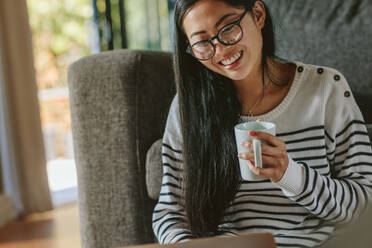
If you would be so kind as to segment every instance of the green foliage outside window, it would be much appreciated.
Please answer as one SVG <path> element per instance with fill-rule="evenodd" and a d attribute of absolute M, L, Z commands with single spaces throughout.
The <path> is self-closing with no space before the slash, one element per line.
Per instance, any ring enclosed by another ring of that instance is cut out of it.
<path fill-rule="evenodd" d="M 90 54 L 94 45 L 94 41 L 99 37 L 94 37 L 93 12 L 92 0 L 27 0 L 33 37 L 35 64 L 39 89 L 44 89 L 58 87 L 67 87 L 67 73 L 66 73 L 68 65 L 80 58 Z M 128 48 L 132 49 L 170 50 L 169 24 L 168 13 L 168 0 L 124 0 L 125 6 L 126 32 Z M 108 29 L 105 14 L 105 0 L 97 0 L 97 6 L 99 13 L 99 26 L 100 42 L 99 46 L 101 51 L 108 50 L 107 39 L 107 35 Z M 111 0 L 111 13 L 113 25 L 114 43 L 114 49 L 121 49 L 120 15 L 119 10 L 119 1 L 115 0 Z"/>
<path fill-rule="evenodd" d="M 66 72 L 67 66 L 79 58 L 90 54 L 89 35 L 90 24 L 93 12 L 90 0 L 29 0 L 27 1 L 32 32 L 35 61 L 39 89 L 58 87 L 62 87 L 67 85 Z"/>
<path fill-rule="evenodd" d="M 169 29 L 168 8 L 168 4 L 167 0 L 125 0 L 125 16 L 128 48 L 135 49 L 166 50 L 170 50 L 169 39 Z M 108 50 L 108 45 L 107 41 L 108 29 L 105 14 L 105 0 L 97 0 L 97 6 L 99 14 L 100 46 L 100 50 Z M 121 38 L 119 5 L 118 1 L 110 1 L 114 40 L 114 49 L 117 49 L 121 48 Z"/>

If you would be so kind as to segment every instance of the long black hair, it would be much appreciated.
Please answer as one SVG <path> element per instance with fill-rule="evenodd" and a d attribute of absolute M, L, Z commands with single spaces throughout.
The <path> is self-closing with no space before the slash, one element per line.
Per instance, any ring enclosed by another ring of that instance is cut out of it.
<path fill-rule="evenodd" d="M 220 232 L 218 225 L 223 217 L 224 211 L 232 201 L 239 187 L 241 179 L 234 132 L 234 126 L 238 123 L 242 108 L 234 84 L 232 80 L 210 70 L 186 52 L 187 44 L 187 39 L 182 26 L 182 16 L 199 0 L 177 0 L 174 13 L 175 28 L 174 37 L 174 68 L 177 92 L 178 96 L 183 138 L 183 161 L 185 165 L 185 181 L 183 202 L 190 228 L 194 237 L 202 237 L 214 235 Z M 266 18 L 262 34 L 263 38 L 262 61 L 262 68 L 266 67 L 266 57 L 274 57 L 275 48 L 272 21 L 269 11 L 266 6 Z M 223 1 L 232 6 L 243 7 L 250 12 L 256 0 L 218 0 Z"/>

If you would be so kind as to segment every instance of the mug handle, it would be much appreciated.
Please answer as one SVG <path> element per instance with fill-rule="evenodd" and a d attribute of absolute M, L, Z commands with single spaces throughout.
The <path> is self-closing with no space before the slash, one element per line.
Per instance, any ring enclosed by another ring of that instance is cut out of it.
<path fill-rule="evenodd" d="M 252 144 L 253 144 L 253 148 L 255 161 L 255 167 L 259 168 L 263 168 L 262 164 L 262 160 L 261 145 L 261 141 L 258 139 L 253 139 Z"/>

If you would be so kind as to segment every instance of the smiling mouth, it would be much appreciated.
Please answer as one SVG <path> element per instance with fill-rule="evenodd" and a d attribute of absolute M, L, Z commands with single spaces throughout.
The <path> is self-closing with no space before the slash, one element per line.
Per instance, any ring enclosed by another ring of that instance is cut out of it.
<path fill-rule="evenodd" d="M 243 55 L 243 51 L 240 51 L 235 54 L 235 55 L 228 59 L 220 61 L 219 64 L 225 67 L 230 67 L 234 65 L 238 62 L 239 62 L 241 58 Z"/>

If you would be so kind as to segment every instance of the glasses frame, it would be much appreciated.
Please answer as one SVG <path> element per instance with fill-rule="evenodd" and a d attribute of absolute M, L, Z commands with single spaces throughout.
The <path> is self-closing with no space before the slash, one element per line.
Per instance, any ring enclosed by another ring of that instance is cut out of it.
<path fill-rule="evenodd" d="M 223 45 L 226 46 L 231 46 L 236 44 L 242 39 L 243 35 L 243 30 L 240 24 L 248 11 L 249 13 L 249 10 L 245 10 L 244 12 L 237 20 L 230 23 L 222 27 L 217 33 L 217 34 L 209 39 L 199 41 L 191 45 L 189 44 L 186 50 L 187 54 L 188 53 L 197 59 L 201 61 L 205 61 L 210 59 L 214 57 L 216 50 L 215 46 L 212 41 L 216 39 Z M 226 43 L 222 40 L 221 40 L 219 36 L 221 32 L 224 29 L 229 26 L 234 26 L 232 25 L 237 25 L 240 29 L 242 34 L 240 38 L 236 42 L 232 43 Z M 195 56 L 192 50 L 192 47 L 196 45 L 205 42 L 207 42 L 211 44 L 213 48 L 213 53 L 209 58 L 205 59 L 201 59 Z"/>

